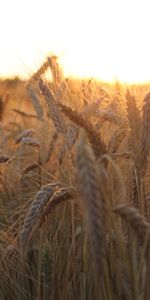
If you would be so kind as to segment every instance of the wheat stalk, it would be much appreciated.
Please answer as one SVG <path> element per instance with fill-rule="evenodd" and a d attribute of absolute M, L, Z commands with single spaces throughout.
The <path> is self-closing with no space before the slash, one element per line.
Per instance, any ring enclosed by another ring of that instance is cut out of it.
<path fill-rule="evenodd" d="M 20 115 L 23 117 L 32 118 L 37 119 L 37 115 L 30 114 L 20 110 L 16 109 L 11 109 L 11 110 Z"/>

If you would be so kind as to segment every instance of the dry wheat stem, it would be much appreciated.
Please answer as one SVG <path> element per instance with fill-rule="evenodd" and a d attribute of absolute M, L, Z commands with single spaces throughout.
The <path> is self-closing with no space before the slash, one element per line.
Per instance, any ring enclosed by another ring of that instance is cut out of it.
<path fill-rule="evenodd" d="M 37 116 L 32 114 L 29 114 L 23 111 L 17 109 L 13 109 L 11 110 L 18 114 L 22 116 L 22 117 L 33 118 L 37 119 Z"/>

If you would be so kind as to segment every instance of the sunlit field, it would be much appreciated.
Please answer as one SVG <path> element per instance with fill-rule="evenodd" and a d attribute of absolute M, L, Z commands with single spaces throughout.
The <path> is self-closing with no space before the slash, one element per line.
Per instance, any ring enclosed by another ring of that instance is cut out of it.
<path fill-rule="evenodd" d="M 124 84 L 116 80 L 113 84 L 94 79 L 77 79 L 65 76 L 56 57 L 50 56 L 28 80 L 22 80 L 18 78 L 1 80 L 0 85 L 0 270 L 0 300 L 130 300 L 150 300 L 150 180 L 149 161 L 150 139 L 150 93 L 149 84 Z"/>

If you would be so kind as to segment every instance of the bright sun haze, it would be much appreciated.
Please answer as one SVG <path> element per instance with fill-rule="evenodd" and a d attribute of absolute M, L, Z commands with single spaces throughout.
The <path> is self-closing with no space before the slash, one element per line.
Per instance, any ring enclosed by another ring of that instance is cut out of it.
<path fill-rule="evenodd" d="M 34 0 L 12 0 L 14 1 L 6 0 L 1 2 L 1 15 L 0 19 L 1 37 L 0 60 L 0 76 L 21 76 L 26 77 L 32 74 L 40 65 L 49 54 L 57 54 L 60 58 L 60 62 L 63 67 L 66 76 L 85 77 L 95 77 L 101 80 L 106 80 L 111 81 L 117 79 L 124 82 L 139 82 L 150 81 L 150 40 L 149 35 L 150 21 L 149 12 L 150 4 L 149 0 L 94 0 L 90 1 L 86 0 Z"/>

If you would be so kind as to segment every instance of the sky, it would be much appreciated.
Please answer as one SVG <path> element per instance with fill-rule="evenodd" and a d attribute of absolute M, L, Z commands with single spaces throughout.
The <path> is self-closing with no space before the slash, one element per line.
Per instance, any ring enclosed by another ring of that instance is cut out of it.
<path fill-rule="evenodd" d="M 150 0 L 53 0 L 0 0 L 0 9 L 1 13 L 0 20 L 0 76 L 4 77 L 17 76 L 22 76 L 25 78 L 32 75 L 40 66 L 45 60 L 48 55 L 55 54 L 59 56 L 59 61 L 63 69 L 66 76 L 83 77 L 95 77 L 104 80 L 119 80 L 125 82 L 139 82 L 150 81 L 150 19 L 149 15 L 150 7 Z"/>

